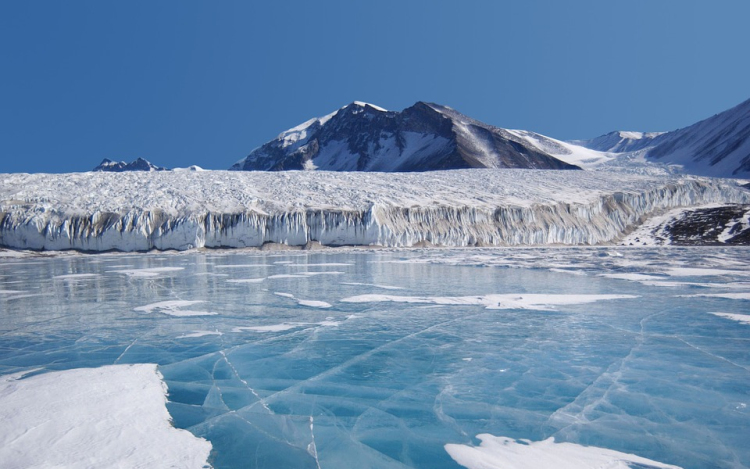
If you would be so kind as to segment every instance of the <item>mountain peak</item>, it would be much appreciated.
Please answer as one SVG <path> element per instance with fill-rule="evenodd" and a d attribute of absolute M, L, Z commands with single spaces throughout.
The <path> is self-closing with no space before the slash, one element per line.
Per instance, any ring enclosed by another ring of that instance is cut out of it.
<path fill-rule="evenodd" d="M 590 140 L 581 140 L 569 142 L 594 150 L 611 153 L 631 153 L 636 152 L 650 160 L 679 167 L 686 173 L 717 177 L 750 177 L 750 99 L 732 108 L 684 128 L 668 132 L 637 132 L 615 131 Z"/>
<path fill-rule="evenodd" d="M 147 160 L 140 157 L 129 163 L 122 161 L 117 162 L 107 158 L 103 159 L 99 165 L 91 170 L 97 172 L 101 171 L 106 172 L 143 171 L 164 171 L 168 169 L 154 165 Z"/>
<path fill-rule="evenodd" d="M 388 111 L 383 108 L 358 100 L 326 116 L 312 119 L 298 126 L 281 133 L 277 138 L 263 145 L 232 166 L 230 170 L 286 170 L 317 169 L 335 171 L 378 171 L 395 172 L 471 168 L 580 169 L 554 157 L 512 133 L 476 121 L 446 106 L 420 101 L 400 112 Z"/>
<path fill-rule="evenodd" d="M 366 108 L 368 107 L 373 109 L 377 111 L 385 112 L 389 112 L 387 110 L 383 108 L 376 105 L 360 101 L 355 101 L 348 106 L 356 106 Z"/>

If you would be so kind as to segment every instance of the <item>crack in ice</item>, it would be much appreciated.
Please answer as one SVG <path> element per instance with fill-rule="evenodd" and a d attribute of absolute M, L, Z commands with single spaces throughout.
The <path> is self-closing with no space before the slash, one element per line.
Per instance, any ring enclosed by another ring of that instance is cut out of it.
<path fill-rule="evenodd" d="M 243 383 L 248 390 L 256 397 L 263 407 L 265 409 L 271 414 L 274 414 L 263 398 L 250 386 L 247 381 L 242 378 L 239 374 L 237 370 L 234 366 L 229 360 L 224 350 L 220 350 L 219 352 L 222 356 L 224 361 L 225 361 L 239 381 Z M 251 406 L 255 404 L 254 402 Z"/>
<path fill-rule="evenodd" d="M 136 343 L 138 339 L 134 339 L 124 350 L 118 357 L 114 362 L 114 364 L 117 364 L 134 344 Z"/>
<path fill-rule="evenodd" d="M 590 421 L 586 416 L 598 405 L 606 401 L 613 389 L 620 388 L 619 382 L 627 363 L 633 356 L 636 351 L 640 349 L 646 338 L 644 327 L 645 322 L 654 317 L 666 313 L 662 311 L 645 317 L 639 323 L 641 332 L 635 335 L 635 342 L 626 356 L 614 362 L 600 375 L 585 388 L 568 404 L 562 407 L 551 414 L 541 428 L 550 427 L 554 428 L 553 421 L 566 422 L 563 426 L 545 437 L 553 436 L 578 423 L 586 423 Z M 607 387 L 595 398 L 585 405 L 578 400 L 585 400 L 587 392 L 597 389 L 603 383 Z M 579 411 L 575 413 L 566 411 L 577 404 L 581 406 Z"/>

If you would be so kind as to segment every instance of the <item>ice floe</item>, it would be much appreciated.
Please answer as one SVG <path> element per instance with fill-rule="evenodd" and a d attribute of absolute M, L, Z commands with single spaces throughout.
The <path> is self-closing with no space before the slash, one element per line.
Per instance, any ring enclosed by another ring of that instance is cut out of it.
<path fill-rule="evenodd" d="M 0 465 L 10 468 L 53 467 L 77 468 L 110 467 L 163 467 L 200 468 L 207 467 L 211 443 L 186 431 L 174 428 L 165 404 L 167 389 L 155 365 L 151 364 L 119 365 L 47 373 L 20 379 L 19 374 L 0 376 Z"/>
<path fill-rule="evenodd" d="M 662 463 L 645 458 L 608 449 L 562 442 L 556 443 L 552 437 L 542 441 L 535 442 L 481 434 L 476 436 L 481 442 L 479 446 L 452 444 L 445 445 L 445 449 L 456 462 L 468 469 L 631 469 L 635 467 L 654 469 L 680 469 L 680 467 Z"/>

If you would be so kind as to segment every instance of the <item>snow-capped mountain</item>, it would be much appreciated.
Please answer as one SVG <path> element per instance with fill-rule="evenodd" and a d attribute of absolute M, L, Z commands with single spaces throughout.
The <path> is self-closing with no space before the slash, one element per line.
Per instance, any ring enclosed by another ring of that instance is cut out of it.
<path fill-rule="evenodd" d="M 312 119 L 282 133 L 278 137 L 256 149 L 229 169 L 234 170 L 274 170 L 317 169 L 335 171 L 368 171 L 401 172 L 473 168 L 580 169 L 577 165 L 562 161 L 517 133 L 488 125 L 470 118 L 448 107 L 430 103 L 420 102 L 400 112 L 389 111 L 367 103 L 354 102 L 326 116 Z"/>
<path fill-rule="evenodd" d="M 99 165 L 95 167 L 92 171 L 116 172 L 133 171 L 166 171 L 167 168 L 157 166 L 142 158 L 137 158 L 137 159 L 129 163 L 122 161 L 116 162 L 105 158 Z"/>
<path fill-rule="evenodd" d="M 614 131 L 590 140 L 572 140 L 570 143 L 582 146 L 594 150 L 604 152 L 623 153 L 641 150 L 653 145 L 653 140 L 666 132 L 645 132 L 623 131 Z"/>
<path fill-rule="evenodd" d="M 614 132 L 589 140 L 581 140 L 569 142 L 592 149 L 604 152 L 639 154 L 650 160 L 667 164 L 681 165 L 686 173 L 717 177 L 750 177 L 750 99 L 735 107 L 699 122 L 688 127 L 664 133 Z"/>

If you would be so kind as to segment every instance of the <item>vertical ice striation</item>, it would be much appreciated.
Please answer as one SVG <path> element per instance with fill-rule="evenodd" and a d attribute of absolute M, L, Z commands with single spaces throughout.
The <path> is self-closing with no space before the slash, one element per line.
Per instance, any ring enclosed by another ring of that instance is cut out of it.
<path fill-rule="evenodd" d="M 23 249 L 103 251 L 112 250 L 135 251 L 202 248 L 260 247 L 269 242 L 299 247 L 314 242 L 327 246 L 354 245 L 400 247 L 420 245 L 460 246 L 593 245 L 612 242 L 647 216 L 670 208 L 716 203 L 749 203 L 750 193 L 726 181 L 705 178 L 641 176 L 575 172 L 561 176 L 555 172 L 471 170 L 401 175 L 366 175 L 343 173 L 240 174 L 227 172 L 146 176 L 147 180 L 133 177 L 117 190 L 125 194 L 124 202 L 90 196 L 102 176 L 90 174 L 68 190 L 81 194 L 53 188 L 63 175 L 23 175 L 0 196 L 0 246 Z M 32 176 L 53 189 L 25 185 Z M 150 189 L 158 183 L 158 192 L 144 194 L 137 184 L 145 184 Z"/>

